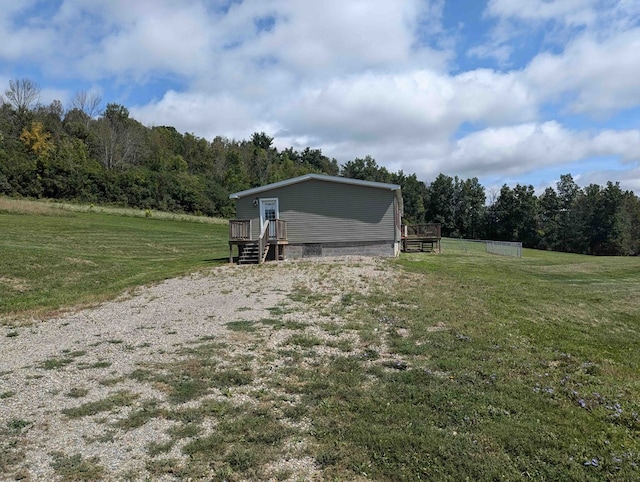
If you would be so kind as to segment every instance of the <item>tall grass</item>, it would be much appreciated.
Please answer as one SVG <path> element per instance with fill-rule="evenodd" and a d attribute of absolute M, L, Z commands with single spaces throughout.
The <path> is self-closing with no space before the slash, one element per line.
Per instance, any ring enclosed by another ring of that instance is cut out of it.
<path fill-rule="evenodd" d="M 121 216 L 136 217 L 152 217 L 158 219 L 195 222 L 209 224 L 222 224 L 227 225 L 228 220 L 221 218 L 157 211 L 141 209 L 119 207 L 88 204 L 68 203 L 56 201 L 20 199 L 0 196 L 0 212 L 11 213 L 46 215 L 58 215 L 61 211 L 80 212 L 88 212 L 110 214 Z"/>

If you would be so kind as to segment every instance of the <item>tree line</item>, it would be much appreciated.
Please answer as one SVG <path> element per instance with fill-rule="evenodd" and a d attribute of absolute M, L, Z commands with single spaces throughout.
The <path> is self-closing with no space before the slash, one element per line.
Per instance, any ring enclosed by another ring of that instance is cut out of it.
<path fill-rule="evenodd" d="M 0 194 L 107 204 L 226 217 L 233 217 L 235 206 L 227 197 L 231 193 L 309 173 L 321 173 L 365 180 L 399 184 L 402 188 L 406 223 L 440 222 L 444 236 L 479 239 L 522 241 L 526 247 L 599 255 L 636 255 L 640 253 L 640 200 L 633 192 L 621 190 L 619 184 L 608 182 L 605 187 L 593 184 L 583 188 L 577 185 L 570 174 L 563 175 L 555 188 L 549 187 L 538 197 L 532 186 L 502 186 L 501 191 L 488 194 L 477 178 L 463 179 L 440 174 L 432 182 L 423 182 L 415 175 L 389 171 L 369 156 L 352 160 L 340 165 L 317 149 L 276 149 L 271 136 L 258 131 L 247 140 L 234 140 L 219 136 L 210 141 L 189 133 L 180 133 L 172 126 L 145 126 L 131 117 L 126 106 L 109 102 L 103 109 L 101 97 L 84 91 L 78 92 L 65 108 L 59 100 L 41 105 L 39 87 L 29 79 L 11 80 L 0 101 Z"/>

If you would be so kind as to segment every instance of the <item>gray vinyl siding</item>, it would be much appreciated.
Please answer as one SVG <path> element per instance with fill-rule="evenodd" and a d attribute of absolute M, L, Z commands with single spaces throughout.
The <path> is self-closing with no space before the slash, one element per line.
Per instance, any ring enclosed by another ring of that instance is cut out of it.
<path fill-rule="evenodd" d="M 250 198 L 241 198 L 236 200 L 236 219 L 251 219 L 252 223 L 252 228 L 251 235 L 252 239 L 257 239 L 259 235 L 260 221 L 260 211 L 259 206 L 253 206 L 253 200 L 256 198 Z"/>
<path fill-rule="evenodd" d="M 394 192 L 390 190 L 316 180 L 309 180 L 302 182 L 259 193 L 259 198 L 279 198 L 279 217 L 287 222 L 288 239 L 289 243 L 317 243 L 375 241 L 395 241 Z M 237 198 L 237 219 L 252 219 L 252 237 L 257 238 L 259 234 L 259 207 L 253 207 L 254 197 Z"/>

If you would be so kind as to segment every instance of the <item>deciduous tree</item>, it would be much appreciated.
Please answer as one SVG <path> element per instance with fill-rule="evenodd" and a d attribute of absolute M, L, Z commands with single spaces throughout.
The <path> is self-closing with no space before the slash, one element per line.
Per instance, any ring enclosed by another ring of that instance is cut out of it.
<path fill-rule="evenodd" d="M 88 127 L 91 120 L 97 118 L 101 113 L 101 107 L 102 99 L 100 95 L 94 92 L 87 92 L 85 89 L 77 92 L 71 100 L 69 110 L 77 109 L 86 115 L 84 117 L 85 127 Z"/>
<path fill-rule="evenodd" d="M 344 164 L 341 171 L 342 176 L 355 179 L 377 182 L 389 183 L 391 180 L 391 175 L 385 167 L 380 167 L 374 158 L 368 155 L 364 158 L 357 158 Z"/>
<path fill-rule="evenodd" d="M 122 105 L 111 103 L 107 107 L 102 117 L 94 125 L 96 148 L 96 153 L 102 164 L 108 169 L 137 164 L 141 157 L 141 152 L 143 145 L 142 126 L 134 120 L 129 118 L 129 111 Z"/>
<path fill-rule="evenodd" d="M 51 134 L 44 130 L 43 123 L 36 121 L 31 124 L 30 129 L 24 129 L 20 137 L 23 142 L 27 146 L 41 159 L 47 159 L 55 149 L 55 145 L 51 138 Z"/>
<path fill-rule="evenodd" d="M 9 88 L 5 91 L 5 95 L 8 101 L 19 114 L 21 114 L 34 109 L 39 102 L 41 91 L 37 83 L 29 79 L 14 79 L 9 81 Z"/>

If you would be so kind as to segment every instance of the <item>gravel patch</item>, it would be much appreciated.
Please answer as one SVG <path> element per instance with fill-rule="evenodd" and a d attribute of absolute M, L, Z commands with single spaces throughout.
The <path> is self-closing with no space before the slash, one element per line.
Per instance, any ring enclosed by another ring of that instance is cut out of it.
<path fill-rule="evenodd" d="M 250 353 L 255 366 L 265 369 L 261 354 L 278 350 L 296 330 L 265 330 L 266 336 L 258 342 L 251 335 L 228 327 L 228 322 L 249 322 L 275 318 L 297 322 L 306 335 L 325 339 L 330 336 L 319 327 L 326 321 L 339 322 L 339 317 L 330 316 L 331 307 L 344 301 L 344 292 L 365 293 L 370 289 L 388 284 L 393 271 L 383 259 L 348 257 L 273 263 L 257 266 L 221 266 L 206 272 L 169 280 L 154 286 L 137 289 L 118 300 L 58 318 L 38 321 L 23 327 L 0 327 L 0 425 L 6 433 L 0 433 L 0 470 L 4 462 L 5 475 L 0 474 L 0 480 L 13 480 L 17 477 L 34 480 L 54 480 L 58 475 L 52 466 L 56 454 L 79 455 L 84 459 L 99 458 L 104 480 L 144 480 L 150 477 L 144 466 L 150 457 L 148 446 L 168 441 L 167 432 L 176 422 L 162 418 L 153 418 L 139 427 L 124 429 L 117 424 L 150 401 L 158 401 L 160 407 L 169 406 L 165 392 L 158 386 L 131 378 L 132 372 L 142 367 L 166 365 L 180 358 L 181 350 L 209 340 L 225 344 L 231 358 Z M 320 478 L 313 459 L 304 453 L 305 441 L 295 439 L 273 467 L 291 474 L 291 480 Z M 111 397 L 118 397 L 111 406 L 87 416 L 69 417 L 63 411 L 102 401 Z M 252 386 L 225 393 L 238 405 L 251 399 L 251 391 L 261 387 Z M 163 456 L 181 457 L 179 445 Z M 307 293 L 308 299 L 295 301 L 294 293 Z M 203 427 L 215 428 L 215 423 L 204 421 Z M 278 359 L 266 371 L 277 368 Z M 340 350 L 322 345 L 321 350 Z M 160 480 L 173 480 L 169 475 Z"/>

